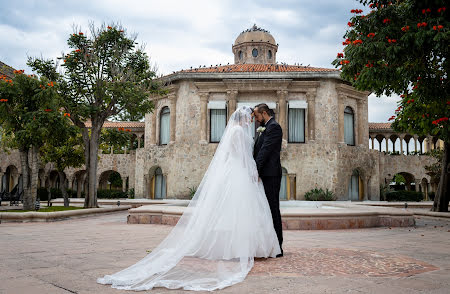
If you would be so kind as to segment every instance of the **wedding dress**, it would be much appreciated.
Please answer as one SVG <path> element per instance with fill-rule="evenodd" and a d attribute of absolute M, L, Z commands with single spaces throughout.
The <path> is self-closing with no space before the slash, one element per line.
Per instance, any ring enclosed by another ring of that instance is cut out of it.
<path fill-rule="evenodd" d="M 147 290 L 157 287 L 202 291 L 206 290 L 210 291 L 223 288 L 243 281 L 253 266 L 255 257 L 274 257 L 281 252 L 274 228 L 270 210 L 261 181 L 258 181 L 258 174 L 252 154 L 253 144 L 251 122 L 251 108 L 243 106 L 232 114 L 212 160 L 193 198 L 176 225 L 169 234 L 151 253 L 135 264 L 117 273 L 99 278 L 97 282 L 103 284 L 111 284 L 113 288 L 132 290 Z"/>

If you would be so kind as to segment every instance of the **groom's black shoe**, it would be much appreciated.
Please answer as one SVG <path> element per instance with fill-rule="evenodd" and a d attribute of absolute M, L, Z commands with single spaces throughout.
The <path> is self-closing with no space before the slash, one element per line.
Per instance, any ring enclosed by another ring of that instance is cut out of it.
<path fill-rule="evenodd" d="M 285 256 L 283 254 L 283 249 L 281 249 L 281 253 L 276 255 L 276 259 L 277 258 Z"/>

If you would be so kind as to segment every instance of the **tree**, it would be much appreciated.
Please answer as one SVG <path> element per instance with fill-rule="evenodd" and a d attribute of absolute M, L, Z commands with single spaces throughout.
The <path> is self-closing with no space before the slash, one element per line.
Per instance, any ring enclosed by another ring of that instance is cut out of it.
<path fill-rule="evenodd" d="M 57 128 L 53 128 L 52 136 L 50 136 L 48 142 L 44 145 L 40 149 L 44 163 L 53 163 L 58 173 L 60 188 L 64 201 L 64 206 L 69 207 L 69 200 L 67 192 L 66 180 L 64 172 L 65 168 L 72 167 L 76 168 L 81 166 L 84 162 L 84 151 L 82 138 L 78 128 L 74 126 L 69 120 L 64 120 L 63 123 L 59 124 Z M 65 116 L 69 116 L 69 113 L 65 113 Z"/>
<path fill-rule="evenodd" d="M 132 137 L 130 129 L 119 128 L 117 129 L 102 129 L 100 136 L 100 149 L 105 153 L 113 152 L 115 150 L 121 150 L 130 145 Z"/>
<path fill-rule="evenodd" d="M 20 154 L 24 193 L 23 200 L 25 210 L 29 210 L 34 209 L 34 204 L 37 193 L 37 188 L 39 163 L 38 152 L 52 133 L 52 128 L 60 123 L 64 118 L 58 110 L 58 101 L 56 89 L 57 85 L 45 77 L 38 77 L 34 75 L 25 75 L 23 70 L 18 71 L 14 71 L 14 77 L 10 79 L 4 75 L 0 77 L 0 124 L 3 130 L 3 134 L 2 143 L 8 148 L 18 149 Z"/>
<path fill-rule="evenodd" d="M 359 0 L 364 5 L 369 6 L 370 12 L 364 16 L 361 9 L 351 10 L 355 14 L 348 23 L 349 27 L 344 36 L 344 53 L 339 53 L 333 64 L 337 67 L 341 66 L 341 76 L 352 84 L 356 89 L 373 91 L 377 96 L 396 94 L 400 95 L 399 106 L 390 120 L 394 120 L 392 126 L 394 130 L 421 135 L 433 135 L 444 141 L 444 152 L 440 179 L 433 207 L 433 211 L 447 211 L 450 197 L 450 134 L 449 127 L 450 107 L 449 90 L 450 86 L 448 78 L 450 60 L 449 59 L 450 20 L 444 0 L 426 0 L 422 1 L 408 0 L 389 1 L 375 0 Z"/>
<path fill-rule="evenodd" d="M 104 122 L 109 118 L 116 118 L 122 120 L 136 120 L 140 119 L 153 108 L 152 102 L 148 99 L 148 95 L 162 93 L 161 85 L 155 81 L 156 73 L 150 68 L 149 59 L 142 47 L 136 48 L 135 37 L 129 37 L 121 26 L 117 25 L 107 26 L 103 25 L 97 29 L 91 23 L 90 28 L 90 37 L 79 30 L 75 31 L 68 39 L 68 44 L 72 51 L 61 58 L 64 62 L 62 66 L 62 72 L 58 74 L 58 81 L 61 85 L 59 93 L 63 99 L 62 107 L 71 114 L 70 118 L 75 125 L 81 129 L 85 151 L 85 163 L 88 180 L 88 192 L 85 198 L 85 207 L 97 207 L 97 168 L 100 133 Z M 32 66 L 41 72 L 46 72 L 50 75 L 56 74 L 53 61 L 39 59 L 35 59 Z M 90 130 L 85 126 L 88 121 L 92 124 Z"/>

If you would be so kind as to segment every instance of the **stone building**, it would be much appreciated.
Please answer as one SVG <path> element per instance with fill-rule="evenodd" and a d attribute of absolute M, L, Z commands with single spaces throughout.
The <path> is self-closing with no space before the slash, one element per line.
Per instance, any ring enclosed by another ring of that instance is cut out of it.
<path fill-rule="evenodd" d="M 154 112 L 145 115 L 145 122 L 108 122 L 104 127 L 129 127 L 137 142 L 136 147 L 119 154 L 100 154 L 98 177 L 100 187 L 105 187 L 106 173 L 119 172 L 123 180 L 123 189 L 134 189 L 137 198 L 186 198 L 199 184 L 211 160 L 230 115 L 241 105 L 254 106 L 259 103 L 266 103 L 273 111 L 283 130 L 283 140 L 281 157 L 283 175 L 280 199 L 301 200 L 306 192 L 314 188 L 330 189 L 340 200 L 380 200 L 380 185 L 388 185 L 395 174 L 401 173 L 407 180 L 407 188 L 427 192 L 435 190 L 435 183 L 431 183 L 424 166 L 432 163 L 434 159 L 420 154 L 434 148 L 438 148 L 440 143 L 432 137 L 420 137 L 394 133 L 388 124 L 368 123 L 368 92 L 357 91 L 348 83 L 341 79 L 339 71 L 334 69 L 282 64 L 275 60 L 279 45 L 268 31 L 254 26 L 238 35 L 232 47 L 235 63 L 182 70 L 161 78 L 168 86 L 168 95 L 161 97 L 150 97 L 155 106 Z M 3 153 L 0 158 L 0 176 L 3 176 L 2 189 L 17 181 L 20 174 L 20 162 L 14 152 L 9 155 Z M 80 195 L 85 185 L 84 169 L 67 169 L 68 185 Z M 42 185 L 52 185 L 51 165 L 42 168 Z M 395 147 L 399 141 L 401 149 L 396 156 Z"/>

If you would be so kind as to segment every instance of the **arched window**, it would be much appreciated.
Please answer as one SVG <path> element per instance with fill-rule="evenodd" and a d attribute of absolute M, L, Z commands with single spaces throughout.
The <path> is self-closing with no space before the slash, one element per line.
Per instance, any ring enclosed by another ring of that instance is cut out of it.
<path fill-rule="evenodd" d="M 287 185 L 288 187 L 287 179 L 288 179 L 287 175 L 287 171 L 283 166 L 282 168 L 282 176 L 280 190 L 279 195 L 279 199 L 282 200 L 286 200 L 288 199 L 287 194 Z"/>
<path fill-rule="evenodd" d="M 252 55 L 253 57 L 257 57 L 258 55 L 258 51 L 255 47 L 252 51 Z"/>
<path fill-rule="evenodd" d="M 168 107 L 164 107 L 161 111 L 160 116 L 160 145 L 165 145 L 169 143 L 170 137 L 170 110 Z"/>
<path fill-rule="evenodd" d="M 354 114 L 353 109 L 347 106 L 344 111 L 344 135 L 345 143 L 349 145 L 355 145 L 354 126 Z"/>
<path fill-rule="evenodd" d="M 348 200 L 354 201 L 358 201 L 359 199 L 359 174 L 358 170 L 354 170 L 351 176 L 348 187 Z"/>
<path fill-rule="evenodd" d="M 243 56 L 243 52 L 241 51 L 239 51 L 238 55 L 240 60 L 242 60 Z"/>
<path fill-rule="evenodd" d="M 272 57 L 272 51 L 270 50 L 268 50 L 268 59 L 271 59 Z"/>
<path fill-rule="evenodd" d="M 161 168 L 158 167 L 155 172 L 155 183 L 154 190 L 155 188 L 154 194 L 154 198 L 157 199 L 162 199 L 166 197 L 166 180 L 162 172 Z"/>

